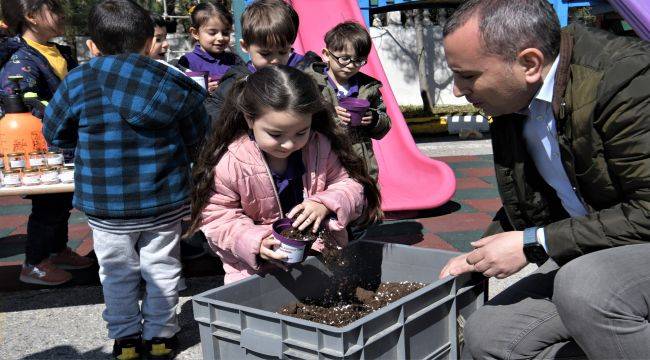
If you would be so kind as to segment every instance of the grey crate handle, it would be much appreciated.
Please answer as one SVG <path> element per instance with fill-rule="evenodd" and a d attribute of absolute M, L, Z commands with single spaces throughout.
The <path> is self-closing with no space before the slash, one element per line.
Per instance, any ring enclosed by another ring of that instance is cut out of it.
<path fill-rule="evenodd" d="M 244 329 L 241 334 L 241 338 L 240 343 L 242 348 L 261 354 L 269 356 L 282 357 L 282 341 L 281 337 L 275 334 L 249 329 Z"/>

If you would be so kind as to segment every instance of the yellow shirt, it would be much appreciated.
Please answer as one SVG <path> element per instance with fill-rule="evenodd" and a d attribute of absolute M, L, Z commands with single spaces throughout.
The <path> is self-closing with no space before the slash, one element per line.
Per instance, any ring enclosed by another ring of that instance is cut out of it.
<path fill-rule="evenodd" d="M 25 38 L 23 38 L 27 43 L 30 46 L 35 49 L 45 57 L 49 63 L 55 74 L 61 79 L 62 79 L 67 75 L 68 71 L 67 66 L 67 62 L 61 54 L 58 49 L 55 45 L 44 45 Z"/>

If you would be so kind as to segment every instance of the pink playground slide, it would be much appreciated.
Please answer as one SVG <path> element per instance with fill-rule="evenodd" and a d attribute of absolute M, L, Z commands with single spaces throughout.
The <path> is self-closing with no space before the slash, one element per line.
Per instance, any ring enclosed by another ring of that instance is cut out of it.
<path fill-rule="evenodd" d="M 451 168 L 443 162 L 430 159 L 420 153 L 412 137 L 394 96 L 375 49 L 373 48 L 370 55 L 368 64 L 363 68 L 363 72 L 376 78 L 383 83 L 382 93 L 388 114 L 392 120 L 392 128 L 385 138 L 379 141 L 374 141 L 373 145 L 379 165 L 379 177 L 384 211 L 398 211 L 428 209 L 437 207 L 447 202 L 453 196 L 456 186 L 455 176 Z M 357 0 L 289 0 L 300 16 L 299 34 L 294 47 L 299 52 L 313 51 L 319 54 L 324 46 L 323 36 L 330 28 L 343 21 L 352 20 L 364 24 Z"/>

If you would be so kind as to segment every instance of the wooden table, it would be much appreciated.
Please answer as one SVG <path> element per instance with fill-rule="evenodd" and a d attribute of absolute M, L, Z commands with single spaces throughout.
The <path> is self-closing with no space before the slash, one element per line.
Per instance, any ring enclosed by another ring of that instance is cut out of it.
<path fill-rule="evenodd" d="M 74 183 L 60 183 L 56 184 L 38 185 L 30 186 L 8 187 L 0 187 L 0 196 L 9 196 L 30 195 L 60 193 L 74 192 Z"/>

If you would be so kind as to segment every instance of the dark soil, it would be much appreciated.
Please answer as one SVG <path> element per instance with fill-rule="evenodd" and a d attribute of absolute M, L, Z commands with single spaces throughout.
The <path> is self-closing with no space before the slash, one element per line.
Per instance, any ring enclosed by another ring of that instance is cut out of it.
<path fill-rule="evenodd" d="M 294 317 L 337 327 L 343 327 L 407 295 L 420 289 L 426 285 L 421 283 L 407 282 L 394 283 L 393 281 L 380 284 L 376 291 L 368 290 L 357 286 L 347 301 L 342 301 L 334 302 L 333 297 L 326 294 L 322 299 L 304 299 L 303 301 L 286 305 L 279 310 L 278 313 Z M 339 298 L 345 298 L 344 294 L 337 294 Z"/>
<path fill-rule="evenodd" d="M 280 235 L 284 236 L 284 237 L 298 241 L 311 242 L 315 241 L 318 237 L 318 234 L 313 233 L 311 227 L 309 227 L 305 230 L 301 231 L 293 227 L 289 227 L 281 231 Z"/>

